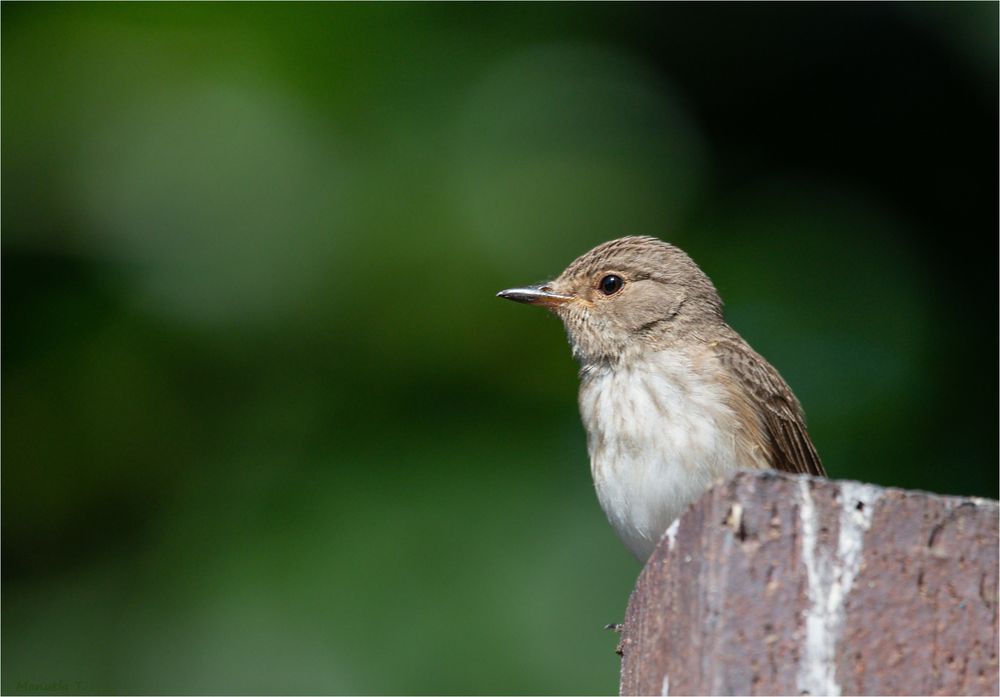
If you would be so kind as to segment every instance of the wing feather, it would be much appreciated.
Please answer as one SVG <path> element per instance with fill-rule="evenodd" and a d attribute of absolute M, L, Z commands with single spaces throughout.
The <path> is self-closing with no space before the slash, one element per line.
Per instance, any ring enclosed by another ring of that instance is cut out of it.
<path fill-rule="evenodd" d="M 736 382 L 750 398 L 752 405 L 761 416 L 766 435 L 770 442 L 772 466 L 776 469 L 793 473 L 802 473 L 826 477 L 825 470 L 808 434 L 801 406 L 788 386 L 775 369 L 741 339 L 737 336 L 731 339 L 714 342 L 713 346 L 722 365 L 729 370 Z"/>

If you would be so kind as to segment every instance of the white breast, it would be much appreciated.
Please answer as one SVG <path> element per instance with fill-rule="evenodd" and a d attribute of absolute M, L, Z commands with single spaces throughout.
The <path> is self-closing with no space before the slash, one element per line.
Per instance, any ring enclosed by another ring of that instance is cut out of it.
<path fill-rule="evenodd" d="M 585 379 L 580 392 L 581 415 L 588 434 L 588 446 L 595 485 L 600 504 L 622 541 L 644 562 L 665 530 L 690 502 L 707 489 L 714 480 L 737 467 L 734 413 L 727 404 L 724 386 L 706 377 L 705 370 L 716 366 L 696 363 L 686 354 L 674 349 L 655 353 L 630 366 L 597 369 Z"/>

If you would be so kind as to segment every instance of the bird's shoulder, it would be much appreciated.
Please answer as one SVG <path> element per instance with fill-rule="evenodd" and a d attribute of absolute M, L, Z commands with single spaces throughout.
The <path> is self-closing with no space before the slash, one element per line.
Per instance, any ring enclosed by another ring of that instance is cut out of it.
<path fill-rule="evenodd" d="M 728 330 L 708 342 L 709 347 L 734 383 L 734 387 L 750 401 L 750 406 L 759 414 L 771 453 L 772 466 L 776 469 L 790 472 L 825 476 L 825 470 L 808 434 L 803 411 L 797 399 L 777 370 L 755 351 L 734 331 Z"/>

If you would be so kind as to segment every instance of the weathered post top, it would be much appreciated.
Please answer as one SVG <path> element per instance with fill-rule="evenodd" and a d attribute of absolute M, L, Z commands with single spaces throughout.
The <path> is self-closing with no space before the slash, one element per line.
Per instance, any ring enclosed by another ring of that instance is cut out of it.
<path fill-rule="evenodd" d="M 913 694 L 998 694 L 998 508 L 997 501 L 948 497 L 861 484 L 763 472 L 742 472 L 704 494 L 665 535 L 640 576 L 629 603 L 623 635 L 621 694 Z"/>

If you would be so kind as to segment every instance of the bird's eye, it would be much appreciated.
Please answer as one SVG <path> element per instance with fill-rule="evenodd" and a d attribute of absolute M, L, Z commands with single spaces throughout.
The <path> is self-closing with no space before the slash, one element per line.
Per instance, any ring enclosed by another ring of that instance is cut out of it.
<path fill-rule="evenodd" d="M 610 274 L 603 277 L 600 282 L 599 286 L 602 293 L 609 296 L 614 294 L 622 288 L 624 283 L 623 279 L 619 276 L 612 274 Z"/>

